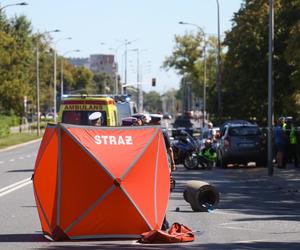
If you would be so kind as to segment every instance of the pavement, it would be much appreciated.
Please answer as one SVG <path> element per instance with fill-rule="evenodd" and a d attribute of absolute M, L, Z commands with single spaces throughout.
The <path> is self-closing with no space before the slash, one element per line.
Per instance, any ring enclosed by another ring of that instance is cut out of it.
<path fill-rule="evenodd" d="M 191 244 L 186 245 L 186 248 L 197 249 L 215 249 L 219 250 L 230 249 L 271 249 L 282 250 L 291 249 L 296 250 L 300 249 L 300 243 L 299 239 L 300 231 L 300 169 L 288 164 L 286 169 L 279 169 L 275 166 L 273 176 L 268 176 L 268 169 L 266 168 L 252 166 L 244 167 L 246 166 L 229 167 L 225 169 L 215 168 L 212 170 L 195 170 L 189 171 L 180 165 L 177 171 L 172 174 L 176 180 L 176 187 L 172 193 L 170 198 L 167 216 L 169 223 L 178 222 L 188 226 L 196 233 L 196 241 Z M 218 189 L 220 196 L 220 201 L 210 213 L 193 212 L 190 205 L 183 200 L 183 191 L 188 180 L 198 180 L 207 182 Z"/>

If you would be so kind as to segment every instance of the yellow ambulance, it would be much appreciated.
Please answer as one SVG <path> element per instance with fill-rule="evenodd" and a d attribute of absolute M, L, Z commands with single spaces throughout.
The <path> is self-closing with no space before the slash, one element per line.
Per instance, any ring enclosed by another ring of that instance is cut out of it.
<path fill-rule="evenodd" d="M 98 111 L 102 114 L 101 118 L 102 122 L 101 126 L 117 126 L 118 124 L 117 111 L 115 101 L 111 97 L 100 95 L 64 95 L 61 101 L 59 113 L 59 121 L 63 123 L 81 125 L 90 125 L 88 117 L 92 112 Z"/>

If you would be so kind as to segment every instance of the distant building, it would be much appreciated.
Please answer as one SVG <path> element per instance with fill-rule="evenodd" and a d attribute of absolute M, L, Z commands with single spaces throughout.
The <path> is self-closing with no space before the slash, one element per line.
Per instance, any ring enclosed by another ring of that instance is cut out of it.
<path fill-rule="evenodd" d="M 88 58 L 68 58 L 71 64 L 77 67 L 83 66 L 88 68 L 89 69 L 94 73 L 105 73 L 111 77 L 113 79 L 115 79 L 115 76 L 118 69 L 117 66 L 114 55 L 97 54 L 93 54 Z"/>
<path fill-rule="evenodd" d="M 78 67 L 83 67 L 81 66 L 88 68 L 89 68 L 89 58 L 68 58 L 69 61 L 73 66 Z"/>

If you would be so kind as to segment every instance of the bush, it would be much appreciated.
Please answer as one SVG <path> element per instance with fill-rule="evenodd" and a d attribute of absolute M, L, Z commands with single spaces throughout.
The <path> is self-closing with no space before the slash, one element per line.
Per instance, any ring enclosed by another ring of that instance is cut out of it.
<path fill-rule="evenodd" d="M 0 137 L 6 136 L 10 134 L 10 127 L 13 126 L 18 126 L 19 124 L 19 118 L 15 115 L 8 116 L 4 115 L 0 115 Z"/>

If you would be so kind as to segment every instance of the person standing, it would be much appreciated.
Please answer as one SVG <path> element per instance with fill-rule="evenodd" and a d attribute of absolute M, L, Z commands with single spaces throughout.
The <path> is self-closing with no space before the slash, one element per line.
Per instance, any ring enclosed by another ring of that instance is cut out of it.
<path fill-rule="evenodd" d="M 170 163 L 171 171 L 175 171 L 176 169 L 176 168 L 173 151 L 168 133 L 166 129 L 163 129 L 162 131 L 166 148 L 169 157 Z M 149 123 L 149 125 L 161 125 L 161 121 L 162 117 L 161 115 L 150 115 L 151 119 Z"/>
<path fill-rule="evenodd" d="M 290 153 L 291 159 L 293 162 L 295 167 L 299 167 L 299 163 L 298 146 L 298 137 L 296 129 L 292 121 L 291 123 L 291 127 L 289 135 L 290 149 Z"/>
<path fill-rule="evenodd" d="M 285 140 L 285 133 L 282 127 L 282 120 L 280 119 L 278 119 L 274 130 L 274 137 L 275 143 L 276 155 L 277 167 L 280 168 L 284 168 L 284 158 Z"/>
<path fill-rule="evenodd" d="M 101 119 L 102 115 L 101 112 L 93 112 L 93 113 L 89 115 L 89 122 L 91 126 L 96 126 L 100 127 L 101 125 Z"/>

